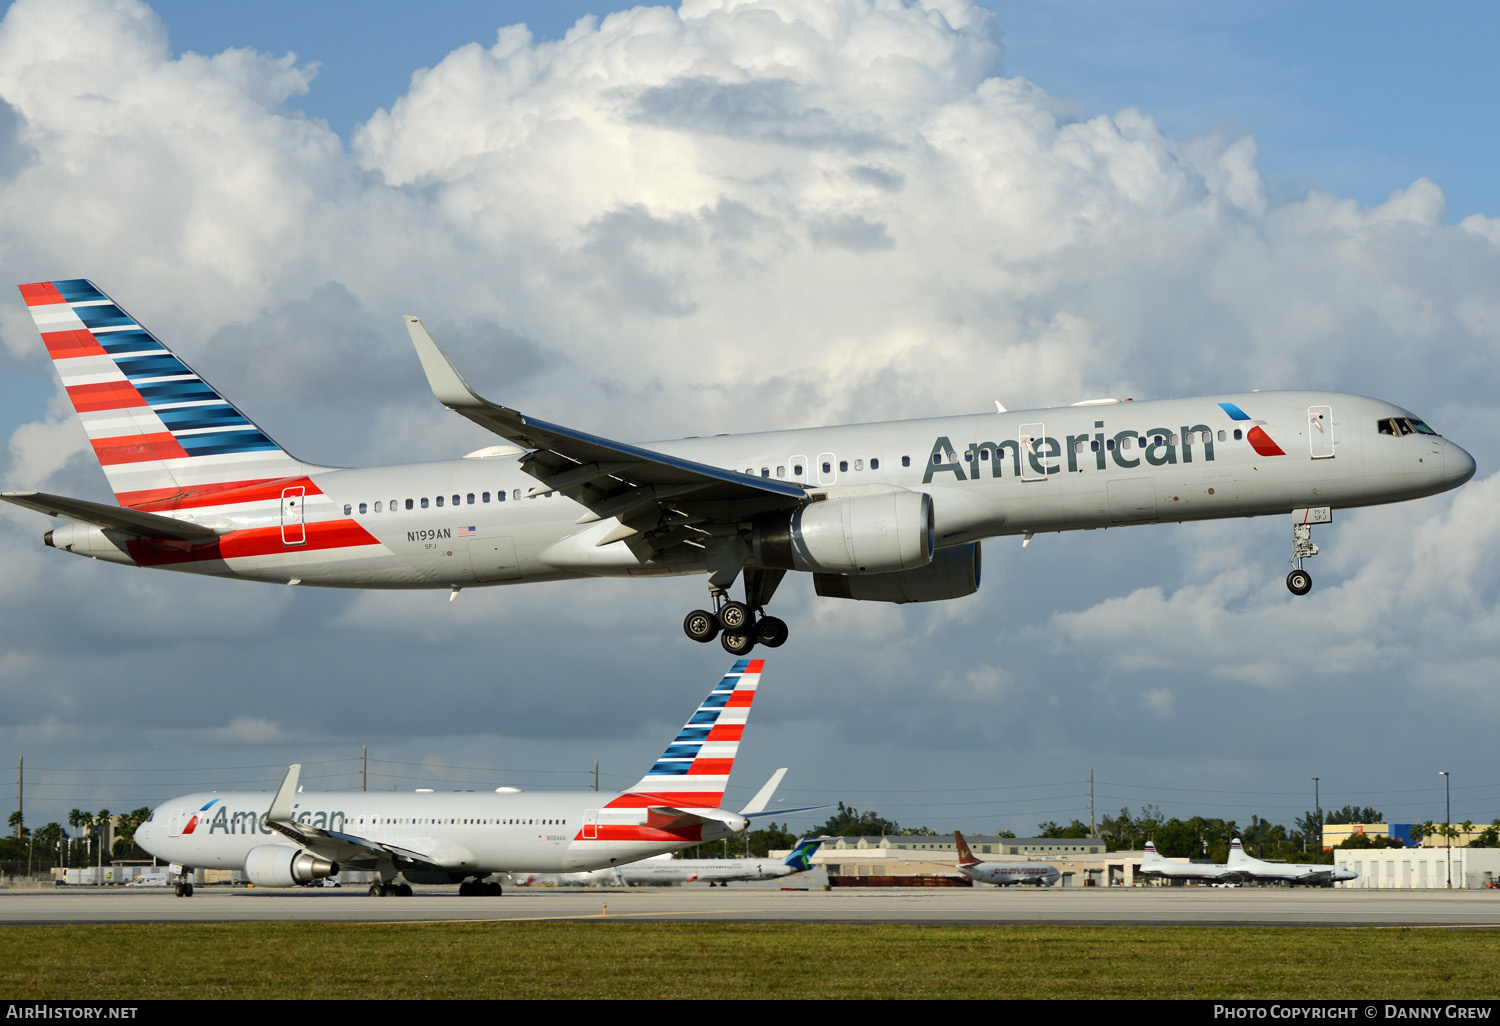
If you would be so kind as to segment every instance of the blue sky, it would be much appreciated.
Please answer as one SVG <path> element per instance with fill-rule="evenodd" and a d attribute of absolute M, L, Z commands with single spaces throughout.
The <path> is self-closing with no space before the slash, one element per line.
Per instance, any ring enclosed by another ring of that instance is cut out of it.
<path fill-rule="evenodd" d="M 484 394 L 547 419 L 631 441 L 696 434 L 1062 404 L 1098 395 L 1183 395 L 1309 386 L 1376 395 L 1407 405 L 1476 455 L 1480 476 L 1455 495 L 1344 515 L 1323 535 L 1312 601 L 1295 604 L 1281 583 L 1289 540 L 1280 521 L 1163 526 L 986 544 L 984 590 L 956 603 L 898 608 L 815 599 L 806 580 L 784 584 L 774 610 L 797 626 L 769 672 L 736 787 L 789 764 L 788 802 L 845 801 L 912 823 L 984 831 L 1087 816 L 1087 771 L 1097 770 L 1099 805 L 1292 820 L 1322 777 L 1324 806 L 1375 805 L 1402 822 L 1432 817 L 1449 767 L 1458 819 L 1500 817 L 1500 785 L 1489 755 L 1500 712 L 1491 684 L 1500 654 L 1499 408 L 1500 249 L 1489 45 L 1500 19 L 1488 5 L 1451 5 L 1417 16 L 1394 4 L 993 3 L 991 23 L 951 0 L 951 25 L 901 5 L 757 0 L 785 15 L 772 23 L 726 3 L 720 29 L 672 10 L 630 11 L 552 47 L 582 14 L 608 11 L 574 4 L 230 5 L 20 0 L 0 27 L 0 262 L 11 281 L 90 276 L 297 455 L 348 466 L 453 457 L 490 440 L 431 401 L 398 318 L 418 313 Z M 300 760 L 342 787 L 361 744 L 400 770 L 393 783 L 502 779 L 541 787 L 603 761 L 606 782 L 630 783 L 726 661 L 680 638 L 681 614 L 704 600 L 702 581 L 589 582 L 444 594 L 357 594 L 243 585 L 87 563 L 40 547 L 44 517 L 0 509 L 0 763 L 23 756 L 62 804 L 131 806 L 214 783 L 276 782 L 279 765 Z M 23 307 L 0 302 L 2 487 L 108 497 Z M 495 44 L 502 27 L 520 21 L 540 42 Z"/>

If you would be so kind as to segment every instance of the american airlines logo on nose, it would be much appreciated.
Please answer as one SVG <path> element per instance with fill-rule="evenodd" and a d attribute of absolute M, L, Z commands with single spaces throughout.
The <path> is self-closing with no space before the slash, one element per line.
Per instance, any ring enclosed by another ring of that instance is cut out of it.
<path fill-rule="evenodd" d="M 1246 436 L 1256 453 L 1262 456 L 1281 456 L 1286 454 L 1279 446 L 1259 425 L 1249 427 Z M 1252 418 L 1235 404 L 1230 402 L 1217 403 L 1234 421 L 1248 421 Z"/>

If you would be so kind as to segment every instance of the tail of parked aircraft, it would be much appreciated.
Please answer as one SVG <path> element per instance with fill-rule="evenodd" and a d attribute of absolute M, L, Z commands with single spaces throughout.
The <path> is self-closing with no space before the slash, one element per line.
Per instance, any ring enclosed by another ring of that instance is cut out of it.
<path fill-rule="evenodd" d="M 811 858 L 822 844 L 822 837 L 799 839 L 794 848 L 785 860 L 785 865 L 798 872 L 807 872 L 811 867 Z"/>
<path fill-rule="evenodd" d="M 283 496 L 285 479 L 304 477 L 315 466 L 298 462 L 89 280 L 69 279 L 18 286 L 120 506 L 137 510 L 160 511 L 262 500 L 266 485 L 276 481 L 275 498 Z"/>
<path fill-rule="evenodd" d="M 610 806 L 665 804 L 714 808 L 721 804 L 765 660 L 741 658 L 719 682 L 646 775 Z"/>
<path fill-rule="evenodd" d="M 955 837 L 957 848 L 959 866 L 972 866 L 981 864 L 982 860 L 976 859 L 960 832 L 955 831 Z"/>

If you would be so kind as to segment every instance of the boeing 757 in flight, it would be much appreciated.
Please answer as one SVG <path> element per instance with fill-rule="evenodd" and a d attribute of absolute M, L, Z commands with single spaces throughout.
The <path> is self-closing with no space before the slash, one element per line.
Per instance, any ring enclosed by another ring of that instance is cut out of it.
<path fill-rule="evenodd" d="M 740 834 L 767 806 L 783 769 L 739 812 L 719 808 L 764 665 L 760 659 L 738 661 L 713 689 L 644 777 L 626 792 L 523 792 L 506 786 L 487 793 L 300 792 L 298 785 L 300 766 L 293 765 L 269 805 L 265 793 L 198 793 L 172 799 L 159 806 L 134 834 L 137 845 L 173 865 L 179 897 L 192 895 L 189 868 L 241 869 L 254 885 L 285 887 L 310 883 L 348 869 L 379 872 L 381 881 L 370 888 L 371 896 L 409 895 L 411 884 L 460 884 L 461 895 L 500 895 L 500 885 L 483 879 L 503 872 L 578 872 L 613 866 Z"/>
<path fill-rule="evenodd" d="M 1311 527 L 1331 521 L 1335 510 L 1420 498 L 1457 487 L 1474 476 L 1474 459 L 1406 409 L 1378 400 L 1330 392 L 1286 391 L 1147 401 L 1091 400 L 1062 408 L 963 416 L 627 444 L 532 418 L 478 396 L 414 316 L 406 323 L 435 398 L 504 440 L 458 460 L 368 469 L 336 469 L 296 460 L 90 281 L 75 279 L 21 285 L 22 293 L 119 505 L 33 492 L 2 493 L 0 498 L 68 521 L 44 535 L 53 548 L 116 563 L 286 584 L 354 588 L 461 588 L 589 577 L 704 574 L 714 608 L 688 612 L 684 632 L 736 654 L 786 641 L 788 625 L 764 611 L 787 571 L 810 572 L 818 595 L 896 603 L 958 598 L 978 591 L 983 538 L 1234 517 L 1290 515 L 1294 534 L 1288 588 L 1299 596 L 1310 590 Z M 735 581 L 743 580 L 743 602 L 729 599 Z"/>

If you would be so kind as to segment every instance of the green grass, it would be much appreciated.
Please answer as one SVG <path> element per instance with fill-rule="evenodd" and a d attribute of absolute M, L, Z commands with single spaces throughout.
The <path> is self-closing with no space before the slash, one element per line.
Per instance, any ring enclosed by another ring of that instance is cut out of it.
<path fill-rule="evenodd" d="M 796 924 L 480 923 L 451 925 L 325 924 L 125 925 L 13 927 L 0 931 L 0 992 L 10 999 L 285 998 L 1241 998 L 1494 998 L 1500 932 L 1416 929 L 851 925 Z"/>

